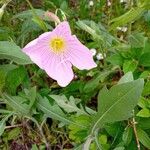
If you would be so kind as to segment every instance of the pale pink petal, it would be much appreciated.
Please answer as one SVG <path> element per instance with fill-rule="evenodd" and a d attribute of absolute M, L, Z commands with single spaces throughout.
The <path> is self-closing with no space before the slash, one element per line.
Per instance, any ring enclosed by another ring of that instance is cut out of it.
<path fill-rule="evenodd" d="M 49 76 L 54 79 L 57 80 L 58 84 L 63 87 L 67 86 L 70 83 L 74 76 L 73 74 L 72 67 L 71 63 L 67 60 L 61 56 L 53 54 L 53 55 L 50 56 L 52 57 L 47 57 L 47 58 L 44 63 L 44 69 Z"/>
<path fill-rule="evenodd" d="M 61 22 L 52 32 L 56 34 L 57 36 L 61 36 L 65 38 L 70 35 L 71 35 L 71 30 L 69 25 L 67 21 L 63 21 L 65 22 Z"/>
<path fill-rule="evenodd" d="M 34 63 L 38 65 L 42 70 L 43 68 L 43 60 L 45 60 L 45 58 L 51 54 L 51 52 L 49 44 L 50 39 L 53 35 L 52 32 L 47 32 L 41 35 L 36 39 L 27 44 L 22 50 L 23 50 L 23 52 L 27 54 Z"/>
<path fill-rule="evenodd" d="M 93 59 L 92 52 L 77 39 L 76 36 L 73 36 L 69 38 L 67 42 L 67 50 L 66 54 L 69 59 L 71 63 L 79 69 L 81 70 L 86 69 L 88 70 L 96 67 L 97 66 Z"/>
<path fill-rule="evenodd" d="M 59 57 L 54 54 L 50 54 L 52 55 L 47 55 L 47 56 L 43 61 L 43 63 L 44 69 L 49 76 L 54 79 L 57 80 L 56 71 L 56 67 L 60 62 L 60 60 L 61 62 L 60 57 Z"/>
<path fill-rule="evenodd" d="M 46 32 L 42 34 L 38 37 L 38 41 L 41 42 L 42 42 L 45 41 L 43 42 L 50 41 L 50 38 L 54 36 L 53 32 Z"/>
<path fill-rule="evenodd" d="M 69 61 L 65 61 L 63 62 L 56 67 L 57 69 L 57 81 L 60 86 L 64 87 L 68 85 L 72 80 L 74 76 L 71 63 Z"/>
<path fill-rule="evenodd" d="M 37 43 L 38 39 L 36 39 L 34 40 L 29 43 L 22 49 L 24 53 L 26 53 L 34 63 L 36 63 L 41 69 L 42 67 L 42 65 L 41 56 L 43 52 L 42 47 L 40 47 Z"/>
<path fill-rule="evenodd" d="M 37 39 L 34 39 L 34 40 L 28 43 L 24 48 L 28 48 L 33 46 L 34 47 L 37 43 Z"/>

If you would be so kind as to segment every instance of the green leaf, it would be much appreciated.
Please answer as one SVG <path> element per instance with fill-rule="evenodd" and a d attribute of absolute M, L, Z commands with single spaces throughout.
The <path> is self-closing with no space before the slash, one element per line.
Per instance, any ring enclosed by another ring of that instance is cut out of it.
<path fill-rule="evenodd" d="M 15 43 L 6 41 L 0 41 L 0 59 L 8 59 L 15 62 L 19 64 L 32 64 L 32 62 L 28 56 L 22 52 L 22 51 L 19 46 L 18 47 Z"/>
<path fill-rule="evenodd" d="M 99 140 L 101 144 L 107 144 L 107 136 L 105 135 L 100 135 Z"/>
<path fill-rule="evenodd" d="M 145 130 L 150 129 L 150 118 L 140 118 L 139 122 L 138 120 L 138 125 L 141 129 Z"/>
<path fill-rule="evenodd" d="M 69 138 L 76 141 L 78 143 L 79 143 L 85 139 L 87 137 L 90 124 L 91 118 L 92 117 L 85 115 L 79 115 L 81 116 L 73 117 L 74 122 L 76 123 L 77 124 L 71 124 L 70 124 L 68 128 L 69 128 Z M 81 126 L 77 126 L 75 125 L 78 124 L 82 125 Z"/>
<path fill-rule="evenodd" d="M 38 96 L 38 98 L 37 107 L 47 115 L 47 116 L 60 121 L 64 123 L 65 124 L 75 124 L 77 126 L 81 126 L 80 124 L 76 124 L 73 120 L 66 116 L 63 111 L 62 111 L 58 105 L 54 104 L 55 105 L 50 104 L 49 100 L 45 97 L 43 98 L 40 96 Z"/>
<path fill-rule="evenodd" d="M 5 84 L 5 77 L 6 77 L 5 73 L 1 70 L 0 71 L 0 90 L 1 92 Z"/>
<path fill-rule="evenodd" d="M 138 112 L 137 115 L 137 116 L 141 117 L 145 117 L 146 118 L 150 117 L 150 110 L 148 108 L 144 108 Z"/>
<path fill-rule="evenodd" d="M 119 146 L 121 147 L 117 147 L 114 149 L 112 150 L 125 150 L 125 147 Z"/>
<path fill-rule="evenodd" d="M 143 97 L 141 97 L 138 103 L 138 107 L 139 106 L 142 108 L 146 108 L 150 106 L 150 102 L 149 99 L 147 99 Z"/>
<path fill-rule="evenodd" d="M 142 66 L 149 67 L 150 65 L 150 52 L 147 52 L 143 54 L 142 55 L 139 60 L 139 64 L 144 65 Z"/>
<path fill-rule="evenodd" d="M 19 18 L 20 19 L 26 19 L 34 17 L 33 16 L 33 14 L 32 10 L 28 10 L 24 11 L 21 11 L 23 12 L 16 14 L 14 17 L 13 15 L 13 19 Z M 35 13 L 40 17 L 43 17 L 44 13 L 45 13 L 45 11 L 40 9 L 34 9 Z"/>
<path fill-rule="evenodd" d="M 6 120 L 7 119 L 2 119 L 0 122 L 0 137 L 2 135 L 5 129 L 6 123 L 5 124 Z"/>
<path fill-rule="evenodd" d="M 0 65 L 0 91 L 2 91 L 2 90 L 5 85 L 6 79 L 6 75 L 7 77 L 8 72 L 16 68 L 18 66 L 16 66 L 12 64 L 7 64 L 9 65 Z"/>
<path fill-rule="evenodd" d="M 150 138 L 146 132 L 140 128 L 137 128 L 137 135 L 139 140 L 146 148 L 150 149 Z"/>
<path fill-rule="evenodd" d="M 13 108 L 13 110 L 21 114 L 22 115 L 29 115 L 29 110 L 30 112 L 29 107 L 26 103 L 27 100 L 19 96 L 11 96 L 5 93 L 2 95 L 3 98 L 9 106 Z"/>
<path fill-rule="evenodd" d="M 125 120 L 132 116 L 132 113 L 131 113 L 133 109 L 136 105 L 137 104 L 141 94 L 143 87 L 144 82 L 143 79 L 140 79 L 130 82 L 113 86 L 109 91 L 106 88 L 101 91 L 98 96 L 98 112 L 94 117 L 93 124 L 91 130 L 92 134 L 93 133 L 99 128 L 104 127 L 102 126 L 106 123 L 109 123 L 117 121 Z M 125 106 L 127 107 L 124 107 Z"/>
<path fill-rule="evenodd" d="M 3 109 L 0 109 L 0 113 L 5 114 L 9 114 L 13 112 L 11 111 Z"/>
<path fill-rule="evenodd" d="M 143 7 L 139 7 L 137 8 L 133 8 L 131 9 L 127 12 L 121 16 L 118 17 L 110 21 L 111 24 L 110 29 L 111 30 L 117 29 L 115 28 L 118 27 L 134 21 L 140 17 L 144 12 L 145 11 Z"/>
<path fill-rule="evenodd" d="M 103 72 L 95 78 L 94 78 L 86 83 L 83 90 L 85 93 L 88 93 L 95 90 L 100 84 L 100 80 L 102 83 L 108 75 L 114 71 L 106 71 L 104 72 Z"/>
<path fill-rule="evenodd" d="M 133 132 L 131 127 L 127 127 L 123 133 L 122 139 L 125 144 L 125 145 L 129 145 L 132 140 L 132 136 Z"/>
<path fill-rule="evenodd" d="M 148 70 L 144 71 L 143 71 L 140 76 L 140 78 L 144 78 L 145 79 L 150 75 L 150 71 L 146 71 Z"/>
<path fill-rule="evenodd" d="M 130 35 L 129 36 L 129 40 L 130 44 L 132 47 L 137 48 L 145 47 L 146 42 L 148 38 L 143 35 L 143 33 L 134 33 Z"/>
<path fill-rule="evenodd" d="M 31 150 L 39 150 L 36 144 L 33 144 Z"/>
<path fill-rule="evenodd" d="M 16 69 L 18 67 L 16 65 L 12 64 L 3 64 L 5 65 L 0 65 L 0 70 L 1 70 L 6 74 L 10 71 Z"/>
<path fill-rule="evenodd" d="M 146 82 L 146 83 L 144 87 L 143 94 L 142 92 L 143 96 L 147 96 L 150 95 L 150 81 Z"/>
<path fill-rule="evenodd" d="M 26 94 L 28 99 L 29 99 L 30 102 L 29 105 L 30 110 L 35 103 L 36 99 L 36 87 L 32 87 L 30 90 L 25 89 L 24 92 L 25 90 L 25 94 Z"/>
<path fill-rule="evenodd" d="M 122 130 L 121 123 L 120 122 L 116 122 L 114 123 L 110 123 L 105 125 L 104 127 L 108 134 L 113 137 L 116 138 L 119 134 L 117 133 L 122 132 L 120 133 L 124 132 Z M 120 138 L 120 137 L 119 136 L 119 138 Z"/>
<path fill-rule="evenodd" d="M 21 131 L 20 128 L 16 128 L 12 129 L 12 130 L 8 132 L 7 137 L 8 140 L 16 140 L 14 139 L 18 138 L 19 135 Z"/>
<path fill-rule="evenodd" d="M 123 62 L 123 58 L 120 54 L 116 53 L 118 54 L 114 54 L 107 58 L 106 59 L 107 61 L 114 65 L 117 65 L 122 66 Z"/>
<path fill-rule="evenodd" d="M 6 123 L 6 122 L 10 116 L 12 116 L 13 113 L 9 113 L 8 115 L 3 118 L 0 122 L 0 137 L 2 135 L 5 129 Z"/>
<path fill-rule="evenodd" d="M 126 73 L 119 81 L 118 84 L 120 84 L 133 81 L 134 79 L 133 80 L 133 76 L 132 72 L 130 72 Z"/>
<path fill-rule="evenodd" d="M 70 113 L 75 112 L 80 115 L 83 114 L 88 115 L 85 111 L 78 108 L 76 104 L 76 99 L 75 99 L 71 96 L 69 99 L 69 100 L 63 95 L 64 96 L 54 95 L 50 95 L 51 98 L 55 100 L 57 104 L 67 112 Z"/>
<path fill-rule="evenodd" d="M 81 29 L 87 32 L 92 35 L 94 39 L 97 39 L 102 41 L 103 40 L 101 36 L 96 33 L 95 29 L 92 28 L 83 21 L 78 21 L 77 24 Z"/>
<path fill-rule="evenodd" d="M 93 39 L 98 42 L 96 42 L 98 47 L 99 47 L 99 43 L 101 44 L 105 44 L 106 47 L 110 47 L 112 46 L 112 42 L 119 43 L 119 41 L 113 36 L 109 34 L 109 33 L 102 24 L 98 23 L 100 24 L 96 24 L 94 21 L 84 20 L 80 20 L 75 23 L 83 30 L 87 32 L 92 35 Z"/>
<path fill-rule="evenodd" d="M 28 76 L 26 71 L 24 67 L 22 66 L 19 67 L 13 70 L 9 71 L 6 77 L 6 81 L 5 86 L 8 92 L 12 94 L 13 96 L 16 92 L 16 90 L 19 85 L 24 81 L 27 76 Z"/>
<path fill-rule="evenodd" d="M 134 72 L 137 67 L 138 62 L 137 64 L 137 62 L 133 60 L 128 60 L 130 61 L 125 61 L 123 65 L 123 69 L 124 73 L 130 72 L 128 71 Z"/>

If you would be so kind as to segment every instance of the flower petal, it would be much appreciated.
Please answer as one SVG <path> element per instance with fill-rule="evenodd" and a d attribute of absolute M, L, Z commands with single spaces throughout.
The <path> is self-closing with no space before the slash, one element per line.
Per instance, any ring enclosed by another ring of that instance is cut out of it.
<path fill-rule="evenodd" d="M 70 83 L 74 76 L 72 69 L 72 67 L 71 63 L 67 60 L 66 60 L 61 56 L 53 54 L 53 55 L 47 57 L 47 60 L 45 60 L 44 67 L 45 65 L 44 69 L 49 76 L 54 79 L 57 80 L 58 84 L 63 87 L 67 86 Z"/>
<path fill-rule="evenodd" d="M 57 72 L 56 70 L 57 74 L 57 81 L 60 86 L 64 87 L 68 85 L 72 80 L 74 76 L 71 63 L 69 61 L 65 61 L 61 63 L 56 67 Z"/>
<path fill-rule="evenodd" d="M 38 37 L 38 41 L 39 43 L 42 42 L 46 43 L 49 42 L 50 38 L 54 36 L 53 32 L 46 32 L 42 34 Z"/>
<path fill-rule="evenodd" d="M 88 70 L 96 67 L 97 65 L 94 61 L 93 59 L 92 52 L 79 41 L 76 36 L 69 37 L 71 38 L 66 42 L 68 42 L 68 46 L 67 49 L 68 49 L 66 54 L 69 58 L 70 62 L 79 69 L 81 70 L 86 69 Z"/>
<path fill-rule="evenodd" d="M 38 39 L 36 39 L 34 40 L 29 43 L 22 49 L 24 53 L 26 53 L 34 63 L 35 63 L 41 68 L 42 68 L 41 57 L 43 51 L 41 51 L 41 49 L 39 45 L 37 45 L 37 43 Z"/>
<path fill-rule="evenodd" d="M 24 53 L 26 53 L 34 63 L 38 65 L 41 69 L 43 69 L 43 65 L 42 63 L 46 56 L 50 54 L 48 53 L 51 53 L 49 49 L 48 44 L 46 44 L 38 41 L 40 40 L 38 38 L 34 40 L 29 43 L 22 49 Z"/>
<path fill-rule="evenodd" d="M 49 55 L 51 54 L 47 55 L 47 57 L 43 60 L 43 64 L 44 68 L 43 68 L 49 76 L 55 80 L 57 80 L 56 71 L 56 67 L 60 62 L 60 58 L 55 55 L 56 54 L 53 54 Z"/>
<path fill-rule="evenodd" d="M 52 32 L 59 36 L 61 36 L 65 38 L 66 37 L 69 35 L 71 35 L 71 30 L 69 25 L 67 21 L 63 21 L 65 22 L 61 22 Z"/>

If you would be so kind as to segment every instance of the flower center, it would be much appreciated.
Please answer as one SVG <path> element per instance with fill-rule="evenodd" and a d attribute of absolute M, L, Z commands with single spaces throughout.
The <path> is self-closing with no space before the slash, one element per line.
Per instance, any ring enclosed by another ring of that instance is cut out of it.
<path fill-rule="evenodd" d="M 52 49 L 52 51 L 56 53 L 63 52 L 64 51 L 65 43 L 63 39 L 61 38 L 55 38 L 50 41 L 50 45 Z"/>

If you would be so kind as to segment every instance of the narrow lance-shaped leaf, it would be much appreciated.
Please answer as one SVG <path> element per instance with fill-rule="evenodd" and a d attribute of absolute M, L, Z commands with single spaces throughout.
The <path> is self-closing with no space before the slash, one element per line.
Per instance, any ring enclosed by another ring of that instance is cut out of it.
<path fill-rule="evenodd" d="M 78 124 L 65 115 L 63 111 L 61 110 L 59 106 L 55 104 L 53 105 L 51 105 L 49 101 L 46 97 L 42 98 L 41 96 L 38 96 L 38 100 L 37 104 L 38 108 L 42 111 L 48 116 L 52 118 L 60 121 L 64 123 L 65 124 L 75 124 L 75 125 L 83 127 L 82 125 Z"/>
<path fill-rule="evenodd" d="M 15 43 L 6 41 L 0 41 L 0 59 L 8 59 L 15 62 L 19 64 L 31 64 L 32 62 L 29 57 L 22 52 L 19 46 L 18 47 Z"/>
<path fill-rule="evenodd" d="M 137 128 L 137 135 L 139 140 L 146 148 L 150 149 L 150 138 L 146 132 L 140 128 Z"/>
<path fill-rule="evenodd" d="M 0 122 L 0 137 L 2 135 L 5 129 L 6 123 L 5 124 L 5 119 L 2 119 Z"/>
<path fill-rule="evenodd" d="M 0 137 L 2 135 L 5 129 L 6 123 L 6 122 L 10 116 L 12 116 L 13 113 L 11 113 L 9 114 L 3 118 L 0 122 Z"/>
<path fill-rule="evenodd" d="M 77 24 L 79 27 L 87 32 L 92 35 L 94 39 L 97 39 L 102 41 L 103 40 L 101 36 L 96 33 L 96 31 L 89 26 L 87 25 L 82 21 L 78 21 Z"/>
<path fill-rule="evenodd" d="M 124 25 L 133 21 L 140 17 L 144 12 L 145 9 L 143 7 L 139 7 L 137 8 L 133 8 L 131 9 L 127 12 L 121 16 L 116 18 L 110 21 L 112 22 L 109 23 L 112 23 L 110 27 L 110 30 L 113 30 L 117 27 Z"/>
<path fill-rule="evenodd" d="M 113 86 L 109 91 L 106 88 L 102 90 L 99 94 L 98 99 L 98 112 L 93 121 L 93 125 L 91 129 L 91 132 L 94 133 L 96 129 L 101 128 L 105 123 L 109 123 L 117 121 L 125 120 L 132 116 L 132 111 L 138 102 L 139 99 L 143 88 L 144 83 L 143 79 L 140 79 L 130 82 Z"/>
<path fill-rule="evenodd" d="M 11 96 L 7 94 L 4 93 L 2 96 L 2 97 L 10 107 L 12 107 L 14 111 L 19 113 L 23 115 L 29 115 L 29 106 L 25 103 L 26 101 L 27 100 L 19 96 Z"/>

